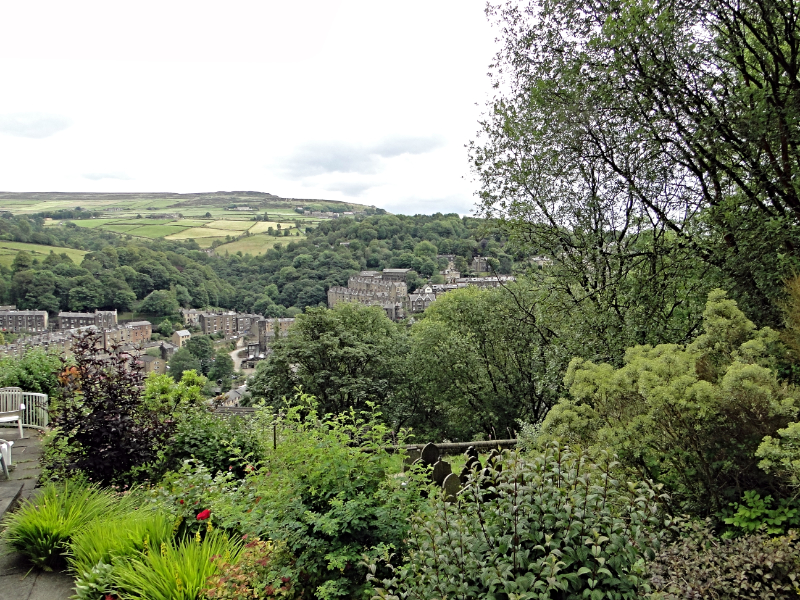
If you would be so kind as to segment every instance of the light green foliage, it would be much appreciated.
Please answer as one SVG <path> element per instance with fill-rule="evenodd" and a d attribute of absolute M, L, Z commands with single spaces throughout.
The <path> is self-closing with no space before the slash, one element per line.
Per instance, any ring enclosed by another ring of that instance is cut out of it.
<path fill-rule="evenodd" d="M 426 600 L 437 598 L 501 600 L 507 598 L 560 599 L 596 598 L 635 599 L 648 590 L 645 578 L 645 563 L 659 547 L 660 507 L 658 490 L 648 483 L 620 480 L 608 455 L 595 461 L 588 454 L 552 444 L 542 453 L 526 456 L 508 451 L 485 473 L 474 473 L 454 503 L 439 495 L 413 518 L 407 557 L 392 579 L 384 580 L 377 598 Z"/>
<path fill-rule="evenodd" d="M 755 455 L 762 459 L 758 465 L 767 472 L 773 472 L 782 478 L 794 488 L 800 487 L 800 423 L 792 422 L 784 429 L 779 429 L 776 433 L 778 437 L 765 436 Z"/>
<path fill-rule="evenodd" d="M 206 580 L 217 572 L 219 561 L 235 561 L 239 551 L 239 545 L 232 542 L 223 535 L 214 532 L 201 539 L 189 538 L 177 543 L 165 543 L 158 547 L 150 547 L 147 551 L 136 557 L 115 566 L 114 584 L 124 598 L 131 600 L 197 600 Z"/>
<path fill-rule="evenodd" d="M 48 353 L 40 349 L 30 349 L 25 352 L 22 357 L 0 357 L 0 387 L 19 387 L 28 392 L 46 393 L 50 396 L 54 395 L 58 388 L 58 381 L 57 376 L 62 365 L 59 356 L 54 353 Z"/>
<path fill-rule="evenodd" d="M 622 462 L 645 476 L 664 483 L 676 501 L 692 511 L 708 514 L 737 499 L 744 489 L 758 489 L 769 483 L 763 472 L 756 468 L 754 454 L 763 437 L 787 425 L 798 411 L 798 391 L 780 383 L 773 369 L 771 349 L 778 336 L 768 328 L 758 330 L 719 289 L 711 293 L 704 314 L 703 333 L 690 345 L 635 346 L 625 353 L 625 366 L 617 370 L 610 365 L 576 359 L 571 362 L 565 380 L 572 397 L 559 402 L 545 418 L 542 439 L 559 438 L 597 448 L 609 448 L 618 453 Z"/>
<path fill-rule="evenodd" d="M 731 507 L 735 512 L 729 517 L 724 518 L 725 524 L 733 526 L 734 533 L 754 533 L 765 526 L 763 533 L 770 535 L 784 535 L 791 529 L 797 529 L 800 524 L 800 511 L 795 500 L 783 498 L 778 502 L 776 507 L 772 509 L 773 499 L 770 495 L 763 498 L 755 491 L 745 491 L 741 503 L 734 503 Z"/>
<path fill-rule="evenodd" d="M 160 548 L 161 544 L 171 542 L 173 535 L 173 521 L 170 514 L 144 509 L 140 509 L 129 513 L 123 514 L 116 513 L 109 518 L 100 518 L 90 523 L 78 533 L 74 535 L 68 546 L 67 560 L 70 568 L 80 578 L 86 580 L 92 576 L 92 572 L 97 566 L 116 564 L 119 560 L 133 557 L 150 548 Z M 114 588 L 105 590 L 105 593 L 111 593 Z"/>
<path fill-rule="evenodd" d="M 146 409 L 161 416 L 177 419 L 193 411 L 206 405 L 206 400 L 201 391 L 206 383 L 207 379 L 193 370 L 185 370 L 180 373 L 178 382 L 171 376 L 166 374 L 150 373 L 146 379 L 143 396 L 143 401 Z"/>
<path fill-rule="evenodd" d="M 71 600 L 96 600 L 99 598 L 103 598 L 115 591 L 113 583 L 113 565 L 100 562 L 92 567 L 75 581 L 75 594 Z"/>
<path fill-rule="evenodd" d="M 131 508 L 128 500 L 120 500 L 113 491 L 103 490 L 94 485 L 88 485 L 76 479 L 46 485 L 36 497 L 35 502 L 25 500 L 21 507 L 7 516 L 4 523 L 6 528 L 2 535 L 12 548 L 24 555 L 35 565 L 46 570 L 51 570 L 62 563 L 62 555 L 71 539 L 92 522 L 116 513 L 123 512 Z"/>

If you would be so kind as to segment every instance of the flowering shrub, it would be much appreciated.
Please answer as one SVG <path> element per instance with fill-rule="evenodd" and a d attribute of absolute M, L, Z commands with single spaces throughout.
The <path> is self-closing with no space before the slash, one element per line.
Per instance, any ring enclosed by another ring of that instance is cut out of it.
<path fill-rule="evenodd" d="M 223 563 L 219 565 L 219 572 L 209 578 L 203 592 L 207 598 L 217 600 L 240 600 L 247 599 L 260 600 L 273 597 L 298 598 L 300 595 L 294 581 L 294 560 L 283 543 L 274 543 L 270 541 L 262 541 L 257 538 L 246 543 L 236 563 Z"/>

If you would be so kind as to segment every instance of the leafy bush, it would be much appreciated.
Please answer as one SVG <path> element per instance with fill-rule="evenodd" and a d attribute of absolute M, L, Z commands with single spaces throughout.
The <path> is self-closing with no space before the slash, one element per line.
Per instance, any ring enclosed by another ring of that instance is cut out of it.
<path fill-rule="evenodd" d="M 193 411 L 178 424 L 175 435 L 171 440 L 167 454 L 167 464 L 172 468 L 177 468 L 185 459 L 196 458 L 212 472 L 231 470 L 238 477 L 243 477 L 246 465 L 257 460 L 259 453 L 259 444 L 250 419 L 231 415 L 220 415 L 205 411 Z"/>
<path fill-rule="evenodd" d="M 219 573 L 210 577 L 204 590 L 204 597 L 216 600 L 239 600 L 245 598 L 259 600 L 275 597 L 298 598 L 298 590 L 293 581 L 293 559 L 282 543 L 266 542 L 256 539 L 246 543 L 236 561 L 219 565 Z"/>
<path fill-rule="evenodd" d="M 773 499 L 770 495 L 762 498 L 756 491 L 745 491 L 742 503 L 732 503 L 733 515 L 724 518 L 724 522 L 733 527 L 734 532 L 741 533 L 754 533 L 763 527 L 768 535 L 782 535 L 793 529 L 800 527 L 800 511 L 795 500 L 783 498 L 779 500 L 776 507 L 772 509 Z"/>
<path fill-rule="evenodd" d="M 53 396 L 58 392 L 58 383 L 57 374 L 60 370 L 61 362 L 57 354 L 46 352 L 40 349 L 30 349 L 20 357 L 14 357 L 8 356 L 0 358 L 0 387 L 19 387 L 28 392 L 44 393 Z"/>
<path fill-rule="evenodd" d="M 72 600 L 97 600 L 100 598 L 106 598 L 112 595 L 115 589 L 113 582 L 113 566 L 103 562 L 97 564 L 75 581 L 75 594 Z"/>
<path fill-rule="evenodd" d="M 206 466 L 187 461 L 180 472 L 168 475 L 155 493 L 159 505 L 173 512 L 180 520 L 180 531 L 195 533 L 203 528 L 196 518 L 201 510 L 209 510 L 214 526 L 234 535 L 242 535 L 285 542 L 287 551 L 297 559 L 292 568 L 291 582 L 318 598 L 356 597 L 369 587 L 361 555 L 376 557 L 389 547 L 402 553 L 408 528 L 407 520 L 421 500 L 417 480 L 400 474 L 400 458 L 383 449 L 390 431 L 380 423 L 378 412 L 319 417 L 313 407 L 312 398 L 304 396 L 294 402 L 304 408 L 291 408 L 283 418 L 261 408 L 253 418 L 252 428 L 270 436 L 269 443 L 261 448 L 261 463 L 247 470 L 244 480 L 236 480 L 232 471 L 212 473 Z M 277 449 L 272 451 L 272 423 L 277 425 L 279 434 Z"/>
<path fill-rule="evenodd" d="M 219 471 L 215 474 L 203 464 L 191 459 L 184 462 L 179 471 L 168 473 L 157 488 L 152 491 L 152 500 L 159 509 L 167 512 L 173 516 L 175 534 L 179 536 L 194 536 L 208 528 L 208 523 L 196 517 L 205 510 L 212 510 L 208 521 L 216 521 L 217 508 L 221 506 L 239 506 L 239 510 L 248 510 L 247 501 L 238 492 L 240 482 L 234 479 L 230 471 Z M 238 529 L 235 523 L 227 525 L 231 534 L 238 534 Z"/>
<path fill-rule="evenodd" d="M 565 377 L 572 398 L 559 401 L 543 421 L 541 440 L 557 438 L 615 452 L 624 464 L 649 479 L 663 483 L 675 501 L 692 513 L 708 515 L 724 509 L 730 502 L 739 500 L 742 489 L 768 489 L 775 486 L 775 480 L 758 467 L 754 455 L 764 437 L 773 434 L 796 417 L 800 390 L 780 383 L 773 365 L 778 335 L 767 327 L 758 331 L 722 290 L 711 291 L 704 313 L 704 332 L 690 345 L 635 346 L 625 353 L 625 366 L 619 369 L 574 358 Z"/>
<path fill-rule="evenodd" d="M 6 517 L 3 535 L 11 547 L 29 558 L 33 564 L 47 571 L 63 563 L 63 554 L 72 538 L 92 522 L 130 509 L 130 500 L 120 498 L 110 490 L 103 490 L 94 485 L 88 485 L 78 480 L 68 480 L 61 483 L 52 483 L 44 487 L 33 501 L 24 501 L 20 508 Z"/>
<path fill-rule="evenodd" d="M 67 555 L 69 566 L 80 578 L 86 578 L 98 564 L 113 564 L 117 559 L 135 556 L 139 552 L 145 551 L 150 547 L 159 547 L 162 543 L 171 541 L 173 537 L 173 520 L 170 515 L 149 510 L 140 510 L 132 513 L 118 514 L 110 518 L 94 521 L 72 537 Z"/>
<path fill-rule="evenodd" d="M 226 536 L 213 532 L 203 539 L 193 538 L 185 538 L 179 543 L 163 543 L 158 547 L 150 547 L 138 556 L 126 561 L 122 561 L 114 568 L 114 584 L 124 598 L 131 600 L 197 600 L 206 581 L 217 572 L 219 564 L 235 562 L 239 551 L 239 545 L 230 541 Z"/>
<path fill-rule="evenodd" d="M 648 590 L 644 563 L 659 547 L 659 498 L 657 490 L 646 482 L 634 483 L 617 480 L 613 470 L 616 463 L 605 458 L 595 463 L 588 455 L 553 443 L 543 453 L 529 457 L 507 450 L 489 469 L 473 474 L 455 501 L 447 501 L 441 493 L 433 498 L 429 508 L 414 515 L 407 558 L 394 577 L 383 581 L 384 588 L 377 588 L 378 597 L 386 599 L 477 598 L 493 599 L 522 598 L 557 598 L 567 600 L 582 598 L 636 598 Z"/>
<path fill-rule="evenodd" d="M 729 539 L 716 538 L 708 525 L 697 521 L 682 522 L 677 528 L 679 537 L 660 551 L 650 566 L 650 583 L 653 589 L 652 600 L 677 600 L 687 598 L 712 598 L 716 600 L 797 598 L 797 572 L 800 567 L 800 550 L 795 533 L 779 538 L 770 538 L 761 534 Z"/>
<path fill-rule="evenodd" d="M 156 460 L 173 428 L 172 420 L 160 418 L 159 412 L 148 410 L 142 399 L 143 378 L 140 367 L 129 354 L 118 348 L 112 349 L 107 357 L 100 355 L 97 348 L 102 347 L 102 333 L 88 332 L 73 340 L 74 365 L 64 370 L 60 376 L 63 400 L 55 421 L 66 441 L 65 447 L 69 452 L 63 468 L 84 473 L 92 480 L 104 483 L 131 483 L 141 472 L 143 466 Z"/>

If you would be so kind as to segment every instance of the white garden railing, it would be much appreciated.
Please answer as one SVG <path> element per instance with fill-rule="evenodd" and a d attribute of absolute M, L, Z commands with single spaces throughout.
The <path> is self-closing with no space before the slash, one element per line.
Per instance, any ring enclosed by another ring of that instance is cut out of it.
<path fill-rule="evenodd" d="M 8 388 L 0 388 L 0 413 L 5 412 L 10 412 L 19 410 L 21 404 L 25 405 L 22 422 L 23 426 L 41 430 L 45 429 L 49 425 L 48 396 L 45 394 L 29 392 L 24 392 L 21 388 L 15 387 Z"/>

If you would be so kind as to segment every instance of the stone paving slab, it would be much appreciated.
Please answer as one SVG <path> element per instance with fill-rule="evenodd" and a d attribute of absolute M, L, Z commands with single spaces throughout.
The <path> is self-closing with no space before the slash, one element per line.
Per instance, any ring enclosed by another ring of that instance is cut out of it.
<path fill-rule="evenodd" d="M 67 600 L 74 594 L 73 579 L 68 573 L 46 572 L 31 568 L 30 563 L 21 555 L 10 550 L 4 542 L 0 542 L 0 600 Z M 15 467 L 10 473 L 10 480 L 3 480 L 0 473 L 0 518 L 4 514 L 2 498 L 17 494 L 24 499 L 28 499 L 33 495 L 40 472 L 39 461 L 42 452 L 41 445 L 41 433 L 30 429 L 25 430 L 26 438 L 19 440 L 17 433 L 0 428 L 0 438 L 14 441 L 12 452 L 12 463 Z"/>

